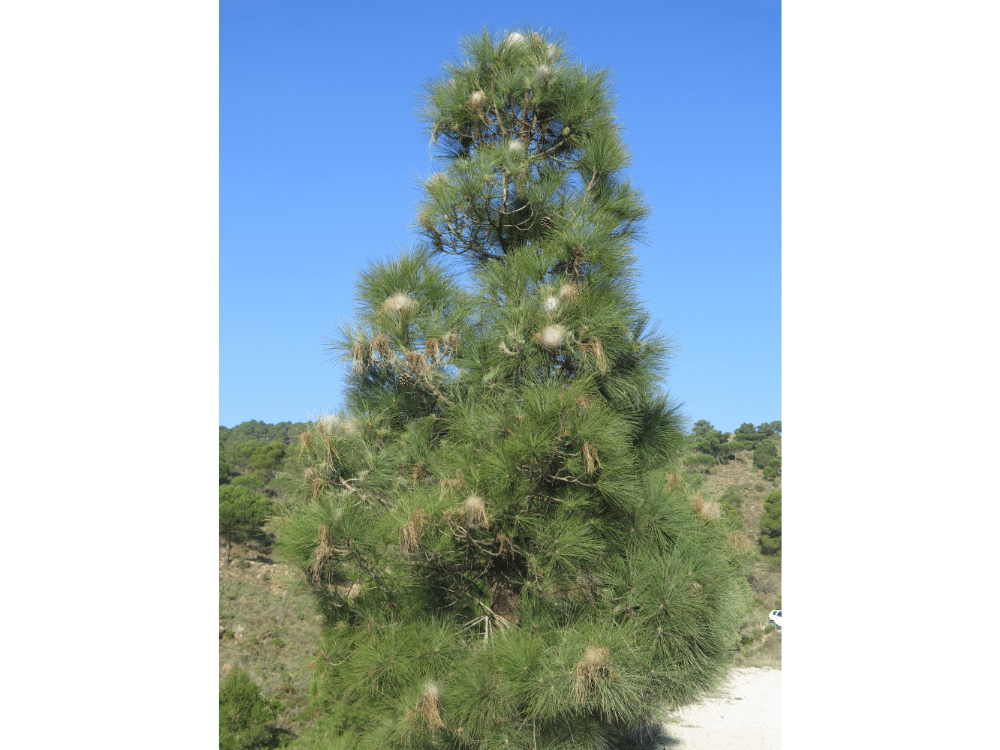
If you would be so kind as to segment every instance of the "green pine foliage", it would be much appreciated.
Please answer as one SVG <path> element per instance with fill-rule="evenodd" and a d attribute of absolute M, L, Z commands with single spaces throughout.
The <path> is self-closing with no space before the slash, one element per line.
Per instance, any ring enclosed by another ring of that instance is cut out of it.
<path fill-rule="evenodd" d="M 219 487 L 219 534 L 227 543 L 226 563 L 229 559 L 229 551 L 233 543 L 242 544 L 261 533 L 265 519 L 272 513 L 272 505 L 268 498 L 246 487 L 230 484 Z"/>
<path fill-rule="evenodd" d="M 781 490 L 776 490 L 766 498 L 764 506 L 764 513 L 761 518 L 760 544 L 762 553 L 770 555 L 780 555 L 781 549 Z"/>
<path fill-rule="evenodd" d="M 275 424 L 271 424 L 256 420 L 250 420 L 239 424 L 232 428 L 219 426 L 220 441 L 229 449 L 240 443 L 252 440 L 258 442 L 269 442 L 276 441 L 287 446 L 291 444 L 297 435 L 307 428 L 307 423 L 294 423 L 287 421 Z"/>
<path fill-rule="evenodd" d="M 278 738 L 271 730 L 277 713 L 282 707 L 278 700 L 267 701 L 261 694 L 259 686 L 255 684 L 244 670 L 235 667 L 219 686 L 219 750 L 252 750 L 258 748 L 278 748 Z"/>
<path fill-rule="evenodd" d="M 756 447 L 758 443 L 767 436 L 763 433 L 759 432 L 751 423 L 744 423 L 734 431 L 734 439 L 741 442 L 750 448 Z"/>
<path fill-rule="evenodd" d="M 703 468 L 713 466 L 717 464 L 717 461 L 710 455 L 703 453 L 694 453 L 688 455 L 683 458 L 683 464 L 686 466 L 698 468 Z"/>
<path fill-rule="evenodd" d="M 263 480 L 259 476 L 252 475 L 239 475 L 232 478 L 229 483 L 232 487 L 243 487 L 262 494 L 265 494 L 265 485 Z"/>
<path fill-rule="evenodd" d="M 224 447 L 220 441 L 219 452 L 219 482 L 220 486 L 228 483 L 235 473 L 232 467 L 226 459 Z"/>
<path fill-rule="evenodd" d="M 777 446 L 773 440 L 762 440 L 754 450 L 753 458 L 754 466 L 760 469 L 764 469 L 770 460 L 777 457 Z"/>
<path fill-rule="evenodd" d="M 737 527 L 742 525 L 741 519 L 742 497 L 737 487 L 729 486 L 723 492 L 718 501 L 727 517 L 736 522 Z"/>
<path fill-rule="evenodd" d="M 485 31 L 464 41 L 460 60 L 427 86 L 424 116 L 443 165 L 427 182 L 417 218 L 427 244 L 370 266 L 356 282 L 357 317 L 330 345 L 351 366 L 344 413 L 322 415 L 288 450 L 296 466 L 282 482 L 290 502 L 272 522 L 278 553 L 300 569 L 325 618 L 324 644 L 316 669 L 316 698 L 330 714 L 348 707 L 353 718 L 336 742 L 362 748 L 423 747 L 598 747 L 649 719 L 657 707 L 692 700 L 725 677 L 750 598 L 726 523 L 696 514 L 686 484 L 666 485 L 657 470 L 679 457 L 684 419 L 660 386 L 672 347 L 652 326 L 636 295 L 637 264 L 632 249 L 648 210 L 624 174 L 629 158 L 614 116 L 608 73 L 564 59 L 560 39 L 527 30 L 497 37 Z M 466 264 L 463 277 L 438 261 L 449 255 Z"/>

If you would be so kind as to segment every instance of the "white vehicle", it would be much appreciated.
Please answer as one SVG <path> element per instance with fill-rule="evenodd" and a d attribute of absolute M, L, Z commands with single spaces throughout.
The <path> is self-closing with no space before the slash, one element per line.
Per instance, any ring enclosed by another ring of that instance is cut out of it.
<path fill-rule="evenodd" d="M 772 610 L 769 615 L 769 620 L 775 624 L 778 628 L 782 627 L 782 610 Z"/>

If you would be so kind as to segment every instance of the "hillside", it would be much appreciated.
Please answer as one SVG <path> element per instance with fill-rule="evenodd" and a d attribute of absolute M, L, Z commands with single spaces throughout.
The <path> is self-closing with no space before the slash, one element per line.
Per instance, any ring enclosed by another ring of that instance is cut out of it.
<path fill-rule="evenodd" d="M 759 550 L 761 518 L 767 496 L 777 490 L 781 491 L 781 475 L 769 480 L 764 478 L 762 470 L 754 466 L 752 449 L 735 452 L 735 458 L 703 468 L 687 468 L 680 473 L 696 498 L 699 494 L 706 504 L 719 504 L 729 488 L 735 488 L 741 498 L 739 521 L 747 542 L 752 549 Z M 734 666 L 763 667 L 781 667 L 781 631 L 770 624 L 768 615 L 772 609 L 781 609 L 781 567 L 780 556 L 774 557 L 757 554 L 750 567 L 747 578 L 754 595 L 754 612 L 741 630 L 743 645 L 734 662 Z M 770 438 L 775 442 L 779 458 L 781 454 L 781 437 L 776 435 Z"/>

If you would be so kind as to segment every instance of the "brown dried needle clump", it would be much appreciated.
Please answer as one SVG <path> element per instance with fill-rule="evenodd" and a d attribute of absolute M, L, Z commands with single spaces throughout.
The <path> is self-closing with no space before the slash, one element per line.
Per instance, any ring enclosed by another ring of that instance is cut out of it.
<path fill-rule="evenodd" d="M 351 372 L 356 375 L 362 373 L 365 359 L 367 358 L 364 345 L 359 342 L 354 342 L 351 347 L 350 354 L 352 363 Z"/>
<path fill-rule="evenodd" d="M 424 343 L 424 354 L 430 358 L 436 364 L 440 364 L 442 356 L 442 340 L 436 337 L 427 337 Z"/>
<path fill-rule="evenodd" d="M 597 336 L 592 336 L 588 341 L 578 343 L 583 352 L 591 354 L 594 358 L 599 372 L 602 374 L 607 374 L 607 362 L 601 342 Z"/>
<path fill-rule="evenodd" d="M 419 352 L 407 350 L 404 354 L 408 370 L 414 375 L 424 375 L 430 370 L 424 358 Z"/>
<path fill-rule="evenodd" d="M 734 548 L 735 549 L 740 552 L 749 552 L 755 547 L 747 535 L 744 531 L 734 531 L 730 533 L 730 540 Z"/>
<path fill-rule="evenodd" d="M 695 494 L 692 500 L 692 504 L 695 511 L 705 522 L 720 517 L 721 509 L 718 503 L 707 502 L 700 492 Z"/>
<path fill-rule="evenodd" d="M 488 529 L 489 527 L 489 521 L 482 498 L 471 494 L 463 504 L 467 522 L 470 527 L 474 526 L 483 525 Z"/>
<path fill-rule="evenodd" d="M 595 447 L 591 442 L 584 442 L 582 450 L 586 463 L 588 475 L 593 475 L 596 469 L 602 466 Z"/>
<path fill-rule="evenodd" d="M 513 542 L 513 539 L 507 535 L 502 531 L 500 531 L 497 537 L 500 556 L 505 559 L 513 559 L 516 549 Z"/>
<path fill-rule="evenodd" d="M 313 559 L 310 571 L 310 576 L 313 583 L 317 584 L 321 582 L 327 565 L 333 556 L 333 548 L 329 538 L 329 528 L 326 524 L 319 525 L 319 540 L 317 545 L 313 552 Z"/>
<path fill-rule="evenodd" d="M 588 693 L 596 689 L 601 679 L 606 677 L 610 672 L 610 649 L 603 647 L 592 647 L 587 648 L 583 657 L 576 665 L 573 671 L 573 675 L 575 680 L 574 691 L 581 703 Z"/>
<path fill-rule="evenodd" d="M 304 481 L 306 486 L 311 492 L 311 496 L 314 501 L 321 493 L 327 484 L 326 480 L 315 467 L 308 467 L 304 473 Z"/>
<path fill-rule="evenodd" d="M 390 359 L 392 352 L 389 342 L 386 336 L 382 334 L 377 334 L 371 341 L 371 347 L 368 359 L 372 360 L 375 353 L 379 354 L 379 359 L 384 363 Z"/>
<path fill-rule="evenodd" d="M 568 282 L 559 289 L 558 296 L 560 300 L 567 301 L 575 300 L 580 295 L 580 285 L 574 282 Z"/>
<path fill-rule="evenodd" d="M 400 534 L 400 544 L 405 553 L 410 553 L 415 552 L 418 546 L 420 533 L 426 525 L 429 519 L 428 515 L 419 505 L 412 513 L 408 522 L 401 527 Z"/>
<path fill-rule="evenodd" d="M 419 704 L 418 704 L 416 713 L 427 722 L 432 732 L 445 727 L 440 715 L 440 693 L 438 687 L 431 681 L 427 686 Z"/>

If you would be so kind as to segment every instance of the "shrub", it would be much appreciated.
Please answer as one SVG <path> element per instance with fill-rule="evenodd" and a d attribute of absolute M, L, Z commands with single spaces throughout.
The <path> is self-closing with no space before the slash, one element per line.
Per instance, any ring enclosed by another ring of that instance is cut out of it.
<path fill-rule="evenodd" d="M 760 542 L 762 554 L 780 555 L 781 547 L 781 490 L 776 490 L 767 497 L 764 504 L 764 512 L 761 518 Z"/>
<path fill-rule="evenodd" d="M 220 486 L 225 484 L 229 481 L 233 474 L 232 466 L 230 465 L 225 456 L 224 448 L 220 442 L 219 451 L 219 482 Z"/>
<path fill-rule="evenodd" d="M 766 466 L 763 471 L 763 475 L 765 479 L 770 480 L 774 479 L 777 475 L 777 473 L 771 466 Z"/>
<path fill-rule="evenodd" d="M 751 447 L 753 447 L 761 441 L 765 439 L 766 435 L 759 433 L 755 427 L 749 423 L 744 423 L 734 431 L 734 440 L 743 442 Z"/>
<path fill-rule="evenodd" d="M 241 750 L 255 748 L 273 748 L 278 746 L 277 736 L 271 731 L 277 713 L 282 708 L 278 700 L 267 700 L 261 695 L 259 686 L 255 684 L 244 670 L 235 667 L 220 685 L 219 698 L 219 750 Z"/>
<path fill-rule="evenodd" d="M 242 475 L 232 478 L 229 483 L 231 487 L 243 487 L 259 493 L 264 492 L 264 482 L 258 476 L 252 475 Z"/>
<path fill-rule="evenodd" d="M 696 467 L 703 467 L 715 465 L 717 462 L 713 456 L 703 453 L 697 453 L 683 457 L 683 463 L 685 466 Z"/>
<path fill-rule="evenodd" d="M 267 498 L 244 487 L 225 485 L 219 489 L 219 533 L 227 542 L 226 562 L 228 563 L 230 550 L 232 543 L 244 543 L 260 533 L 264 519 L 271 513 L 271 503 Z"/>
<path fill-rule="evenodd" d="M 759 469 L 765 468 L 771 459 L 777 457 L 777 445 L 771 440 L 764 440 L 754 449 L 754 466 Z"/>
<path fill-rule="evenodd" d="M 721 506 L 725 509 L 726 513 L 732 517 L 738 517 L 742 502 L 742 498 L 740 493 L 735 487 L 731 486 L 725 489 L 718 501 Z"/>

